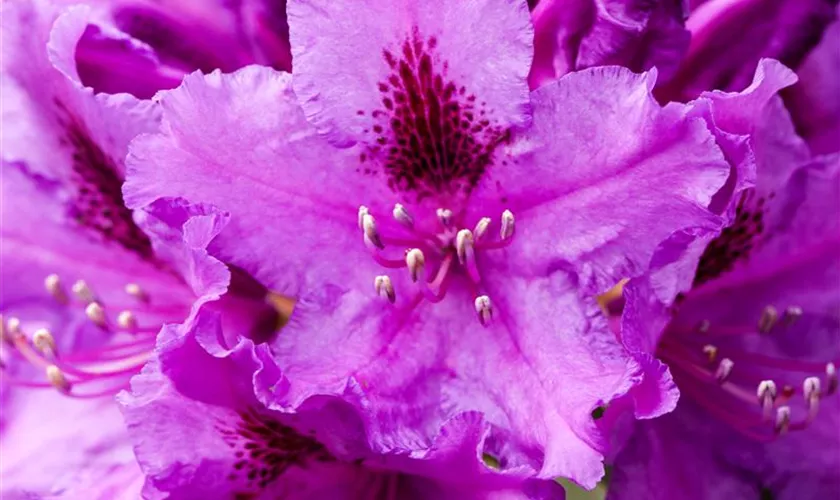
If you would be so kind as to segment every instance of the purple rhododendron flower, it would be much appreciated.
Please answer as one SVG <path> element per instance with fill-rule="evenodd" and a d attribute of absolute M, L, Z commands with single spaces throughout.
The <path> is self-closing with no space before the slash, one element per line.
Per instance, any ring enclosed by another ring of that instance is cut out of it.
<path fill-rule="evenodd" d="M 132 380 L 132 392 L 120 396 L 129 430 L 135 441 L 138 460 L 148 476 L 144 498 L 282 498 L 286 499 L 451 498 L 522 498 L 563 499 L 563 488 L 554 481 L 538 481 L 510 474 L 502 477 L 484 466 L 480 453 L 489 428 L 478 414 L 465 414 L 447 424 L 427 450 L 406 449 L 383 457 L 369 448 L 365 428 L 357 409 L 335 398 L 317 396 L 304 402 L 294 413 L 266 409 L 255 397 L 251 374 L 273 367 L 268 349 L 245 339 L 229 351 L 212 356 L 190 334 L 164 346 L 143 373 Z M 220 328 L 208 319 L 207 329 Z M 288 383 L 281 377 L 277 383 L 288 388 Z"/>
<path fill-rule="evenodd" d="M 530 17 L 524 1 L 486 0 L 471 2 L 397 3 L 373 0 L 349 6 L 338 2 L 290 1 L 288 7 L 295 76 L 253 66 L 229 75 L 189 75 L 179 89 L 161 94 L 162 133 L 139 137 L 131 147 L 125 195 L 129 207 L 141 207 L 162 197 L 183 197 L 231 212 L 230 225 L 211 243 L 211 253 L 245 270 L 270 289 L 299 299 L 285 332 L 270 343 L 271 359 L 285 376 L 283 390 L 269 371 L 257 375 L 258 392 L 271 405 L 294 408 L 315 395 L 343 394 L 357 385 L 363 389 L 373 446 L 384 451 L 406 442 L 418 450 L 428 448 L 445 424 L 465 412 L 481 411 L 493 426 L 484 448 L 505 470 L 526 467 L 541 479 L 564 476 L 591 488 L 601 476 L 606 430 L 592 421 L 591 410 L 627 392 L 640 381 L 640 367 L 618 345 L 593 297 L 622 279 L 643 274 L 657 245 L 677 230 L 714 231 L 720 222 L 705 209 L 731 171 L 702 118 L 689 117 L 683 104 L 661 108 L 651 96 L 656 73 L 638 75 L 617 66 L 581 71 L 530 93 L 526 81 L 533 53 Z M 204 345 L 214 334 L 196 333 Z"/>
<path fill-rule="evenodd" d="M 569 72 L 589 67 L 614 64 L 624 66 L 638 72 L 657 67 L 660 82 L 668 80 L 676 69 L 688 46 L 690 35 L 684 26 L 685 9 L 681 0 L 539 0 L 532 11 L 535 33 L 535 54 L 529 77 L 530 88 L 537 88 L 545 82 Z"/>
<path fill-rule="evenodd" d="M 175 88 L 185 75 L 195 70 L 209 72 L 218 69 L 229 72 L 250 64 L 261 64 L 288 71 L 292 69 L 284 1 L 248 0 L 237 2 L 218 0 L 201 1 L 101 0 L 85 1 L 95 12 L 77 46 L 75 56 L 81 81 L 98 92 L 116 93 L 127 92 L 141 98 L 150 98 L 157 90 Z M 66 0 L 38 0 L 35 4 L 40 11 L 55 9 L 74 3 Z"/>
<path fill-rule="evenodd" d="M 640 423 L 616 462 L 609 498 L 746 498 L 769 494 L 774 498 L 825 498 L 840 492 L 840 445 L 837 365 L 840 361 L 840 224 L 834 215 L 840 205 L 840 156 L 814 157 L 796 132 L 781 100 L 771 92 L 791 83 L 789 77 L 764 62 L 754 84 L 744 94 L 706 93 L 702 97 L 722 133 L 750 127 L 749 144 L 758 169 L 754 186 L 735 190 L 724 218 L 729 222 L 718 236 L 699 247 L 702 237 L 686 248 L 669 241 L 654 258 L 655 270 L 650 276 L 631 280 L 624 288 L 625 304 L 621 332 L 625 344 L 641 358 L 665 367 L 651 357 L 652 353 L 667 365 L 670 371 L 647 382 L 673 383 L 682 395 L 676 411 L 659 419 Z M 687 483 L 685 478 L 699 475 L 706 479 Z"/>

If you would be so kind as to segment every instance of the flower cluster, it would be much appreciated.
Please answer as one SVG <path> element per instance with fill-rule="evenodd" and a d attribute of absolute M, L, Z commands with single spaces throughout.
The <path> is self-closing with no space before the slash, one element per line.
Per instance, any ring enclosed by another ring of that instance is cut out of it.
<path fill-rule="evenodd" d="M 840 28 L 837 0 L 363 0 L 5 0 L 0 8 L 2 147 L 0 197 L 0 494 L 3 498 L 130 499 L 564 499 L 566 486 L 606 489 L 609 499 L 830 498 L 840 493 Z"/>

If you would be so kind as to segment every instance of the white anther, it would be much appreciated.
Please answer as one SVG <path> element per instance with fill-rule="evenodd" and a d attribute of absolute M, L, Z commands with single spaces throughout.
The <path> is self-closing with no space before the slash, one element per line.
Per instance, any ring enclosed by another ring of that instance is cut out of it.
<path fill-rule="evenodd" d="M 764 380 L 759 383 L 757 390 L 757 396 L 759 403 L 762 407 L 765 420 L 769 420 L 772 414 L 772 410 L 777 394 L 777 388 L 775 383 L 771 380 Z"/>
<path fill-rule="evenodd" d="M 456 236 L 456 251 L 459 261 L 462 265 L 466 262 L 467 258 L 472 258 L 474 240 L 472 232 L 468 229 L 461 229 Z"/>
<path fill-rule="evenodd" d="M 709 344 L 703 346 L 703 352 L 707 358 L 709 363 L 714 363 L 717 357 L 718 350 L 716 346 Z"/>
<path fill-rule="evenodd" d="M 95 302 L 90 302 L 85 309 L 85 313 L 88 318 L 95 324 L 99 326 L 105 326 L 106 321 L 105 313 L 103 307 L 99 303 Z"/>
<path fill-rule="evenodd" d="M 48 365 L 45 370 L 48 381 L 56 388 L 65 393 L 69 392 L 71 388 L 71 385 L 62 372 L 56 365 Z"/>
<path fill-rule="evenodd" d="M 476 298 L 474 303 L 476 312 L 478 315 L 478 319 L 483 326 L 487 326 L 491 322 L 493 315 L 493 309 L 491 301 L 487 295 L 481 295 Z"/>
<path fill-rule="evenodd" d="M 438 208 L 436 211 L 436 215 L 439 220 L 443 226 L 447 228 L 451 226 L 453 214 L 451 210 L 442 208 Z"/>
<path fill-rule="evenodd" d="M 788 431 L 790 423 L 791 417 L 791 411 L 789 406 L 779 406 L 776 411 L 775 428 L 775 432 L 780 435 L 784 434 Z"/>
<path fill-rule="evenodd" d="M 785 311 L 784 319 L 786 325 L 790 325 L 794 323 L 803 315 L 803 311 L 800 307 L 796 306 L 789 306 Z"/>
<path fill-rule="evenodd" d="M 820 379 L 817 377 L 807 377 L 803 383 L 803 393 L 805 401 L 808 407 L 808 420 L 811 421 L 816 417 L 818 412 L 821 393 L 820 392 Z"/>
<path fill-rule="evenodd" d="M 21 335 L 20 326 L 20 320 L 15 317 L 9 317 L 7 321 L 0 315 L 0 338 L 8 344 L 13 344 L 16 336 Z"/>
<path fill-rule="evenodd" d="M 67 295 L 61 282 L 60 277 L 56 274 L 50 274 L 45 278 L 44 283 L 46 289 L 54 298 L 54 299 L 60 303 L 67 303 L 68 299 Z"/>
<path fill-rule="evenodd" d="M 506 209 L 502 214 L 501 219 L 501 223 L 500 236 L 503 241 L 509 238 L 514 234 L 515 226 L 515 220 L 513 215 L 511 211 Z"/>
<path fill-rule="evenodd" d="M 711 326 L 711 324 L 710 320 L 706 319 L 700 322 L 697 328 L 699 332 L 704 334 L 708 332 Z"/>
<path fill-rule="evenodd" d="M 769 333 L 770 331 L 775 325 L 778 319 L 778 311 L 773 305 L 769 305 L 764 308 L 762 312 L 761 317 L 758 323 L 758 328 L 761 333 Z"/>
<path fill-rule="evenodd" d="M 54 357 L 57 349 L 54 338 L 47 328 L 42 328 L 35 331 L 32 338 L 32 342 L 39 351 L 50 357 Z"/>
<path fill-rule="evenodd" d="M 723 358 L 718 365 L 715 375 L 717 381 L 722 384 L 727 380 L 731 373 L 734 366 L 734 362 L 728 358 Z"/>
<path fill-rule="evenodd" d="M 364 207 L 363 205 L 359 207 L 358 212 L 358 223 L 359 229 L 363 229 L 364 228 L 363 223 L 364 216 L 369 215 L 369 210 L 365 205 Z"/>
<path fill-rule="evenodd" d="M 374 284 L 377 295 L 388 300 L 392 305 L 395 301 L 396 297 L 394 288 L 391 279 L 386 275 L 375 276 Z"/>
<path fill-rule="evenodd" d="M 129 283 L 125 285 L 124 289 L 127 294 L 139 300 L 144 301 L 148 300 L 148 296 L 142 288 L 138 284 L 134 283 Z"/>
<path fill-rule="evenodd" d="M 392 212 L 394 219 L 401 223 L 403 225 L 409 228 L 412 228 L 414 224 L 414 220 L 402 204 L 397 203 L 394 207 Z"/>
<path fill-rule="evenodd" d="M 369 214 L 362 215 L 362 227 L 364 234 L 364 238 L 365 242 L 368 246 L 372 246 L 379 249 L 383 249 L 384 247 L 373 216 Z"/>
<path fill-rule="evenodd" d="M 411 278 L 414 283 L 424 276 L 425 257 L 423 253 L 420 249 L 414 248 L 407 251 L 406 254 L 405 260 L 410 273 Z"/>
<path fill-rule="evenodd" d="M 807 377 L 803 382 L 803 393 L 806 401 L 813 397 L 819 397 L 821 387 L 820 378 L 811 376 L 813 377 Z"/>
<path fill-rule="evenodd" d="M 136 329 L 137 325 L 137 321 L 135 315 L 131 311 L 125 310 L 119 313 L 117 317 L 117 323 L 120 328 L 126 330 L 132 330 Z"/>
<path fill-rule="evenodd" d="M 84 280 L 77 280 L 72 286 L 72 291 L 75 296 L 82 302 L 86 304 L 93 302 L 95 300 L 95 296 L 92 290 Z"/>
<path fill-rule="evenodd" d="M 487 231 L 492 220 L 488 217 L 482 217 L 477 223 L 473 231 L 473 234 L 475 241 L 479 241 L 484 235 Z"/>
<path fill-rule="evenodd" d="M 7 325 L 7 322 L 4 316 L 0 313 L 0 340 L 10 343 L 11 341 L 9 329 Z"/>
<path fill-rule="evenodd" d="M 825 374 L 826 372 L 827 385 L 826 394 L 829 395 L 833 394 L 838 388 L 838 377 L 835 364 L 832 362 L 826 363 L 826 367 Z"/>

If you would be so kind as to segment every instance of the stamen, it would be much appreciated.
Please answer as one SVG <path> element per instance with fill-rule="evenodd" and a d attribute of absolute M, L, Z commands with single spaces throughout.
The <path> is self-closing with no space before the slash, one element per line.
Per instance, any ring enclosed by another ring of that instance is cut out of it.
<path fill-rule="evenodd" d="M 104 310 L 100 304 L 96 302 L 90 302 L 85 309 L 85 314 L 92 322 L 98 326 L 103 327 L 106 325 L 106 319 Z"/>
<path fill-rule="evenodd" d="M 500 235 L 502 240 L 506 240 L 513 236 L 515 229 L 515 220 L 513 215 L 511 211 L 506 209 L 502 214 L 501 221 L 501 226 Z"/>
<path fill-rule="evenodd" d="M 420 277 L 424 277 L 425 257 L 423 253 L 420 249 L 414 248 L 406 252 L 406 264 L 409 270 L 412 281 L 416 283 Z"/>
<path fill-rule="evenodd" d="M 776 411 L 775 427 L 775 431 L 778 435 L 782 435 L 786 433 L 790 426 L 791 415 L 791 411 L 789 406 L 779 406 Z"/>
<path fill-rule="evenodd" d="M 708 343 L 707 345 L 703 346 L 703 352 L 706 356 L 710 364 L 716 360 L 718 351 L 717 347 Z"/>
<path fill-rule="evenodd" d="M 717 368 L 715 375 L 716 380 L 721 384 L 725 382 L 729 377 L 734 366 L 734 362 L 728 358 L 723 358 L 720 362 Z"/>
<path fill-rule="evenodd" d="M 375 276 L 374 284 L 377 295 L 381 297 L 386 298 L 392 305 L 395 301 L 395 291 L 391 279 L 386 275 Z"/>
<path fill-rule="evenodd" d="M 456 236 L 456 252 L 460 263 L 464 265 L 469 255 L 470 259 L 473 255 L 474 249 L 474 241 L 472 232 L 468 229 L 461 229 Z"/>
<path fill-rule="evenodd" d="M 45 279 L 44 284 L 47 291 L 54 297 L 57 302 L 64 304 L 68 303 L 68 297 L 61 282 L 60 277 L 56 274 L 50 274 Z"/>
<path fill-rule="evenodd" d="M 832 361 L 826 364 L 825 370 L 827 381 L 827 394 L 830 395 L 834 394 L 838 388 L 838 377 L 835 365 Z"/>
<path fill-rule="evenodd" d="M 369 214 L 369 209 L 365 206 L 363 205 L 359 207 L 358 212 L 358 223 L 359 229 L 363 229 L 364 227 L 364 217 Z"/>
<path fill-rule="evenodd" d="M 362 221 L 362 227 L 364 234 L 365 243 L 370 247 L 374 247 L 378 249 L 384 249 L 384 245 L 379 234 L 374 217 L 368 213 L 366 213 L 361 217 Z"/>
<path fill-rule="evenodd" d="M 5 342 L 13 346 L 16 338 L 22 335 L 20 328 L 20 320 L 15 317 L 10 317 L 6 322 L 0 322 L 0 335 Z"/>
<path fill-rule="evenodd" d="M 796 322 L 802 315 L 804 311 L 800 307 L 796 306 L 791 306 L 786 309 L 784 318 L 785 322 L 785 325 L 789 326 Z"/>
<path fill-rule="evenodd" d="M 757 393 L 758 401 L 762 408 L 765 421 L 771 418 L 773 406 L 777 395 L 777 388 L 775 383 L 771 380 L 762 380 L 758 386 Z"/>
<path fill-rule="evenodd" d="M 491 301 L 487 295 L 483 295 L 476 297 L 474 305 L 480 322 L 485 327 L 489 325 L 493 316 L 493 309 Z"/>
<path fill-rule="evenodd" d="M 803 393 L 805 401 L 808 406 L 809 413 L 808 420 L 810 422 L 815 418 L 819 408 L 820 392 L 820 381 L 818 377 L 807 377 L 803 383 Z"/>
<path fill-rule="evenodd" d="M 119 327 L 125 330 L 133 330 L 137 328 L 137 322 L 136 318 L 132 312 L 127 310 L 119 312 L 117 319 L 117 323 Z"/>
<path fill-rule="evenodd" d="M 32 341 L 36 348 L 47 358 L 53 359 L 57 357 L 57 349 L 54 338 L 46 328 L 39 329 L 33 334 Z"/>
<path fill-rule="evenodd" d="M 129 283 L 124 288 L 125 292 L 135 298 L 144 302 L 148 300 L 148 296 L 142 288 L 138 284 L 134 283 Z"/>
<path fill-rule="evenodd" d="M 772 305 L 768 305 L 763 309 L 761 317 L 758 323 L 758 328 L 761 333 L 769 333 L 778 320 L 778 312 L 776 308 Z"/>
<path fill-rule="evenodd" d="M 451 210 L 442 208 L 437 208 L 436 213 L 437 217 L 443 226 L 447 228 L 451 227 L 453 214 Z"/>
<path fill-rule="evenodd" d="M 711 324 L 710 320 L 706 319 L 702 321 L 701 321 L 697 328 L 699 332 L 704 334 L 708 332 L 711 326 Z"/>
<path fill-rule="evenodd" d="M 408 228 L 414 228 L 414 220 L 402 204 L 397 203 L 394 207 L 393 212 L 393 216 L 395 220 L 396 220 Z"/>
<path fill-rule="evenodd" d="M 47 378 L 51 384 L 60 391 L 64 393 L 70 393 L 71 385 L 62 372 L 56 365 L 48 365 L 45 370 Z"/>
<path fill-rule="evenodd" d="M 473 236 L 474 234 L 475 241 L 479 241 L 484 235 L 487 231 L 492 220 L 488 217 L 482 217 L 477 223 L 473 231 Z"/>
<path fill-rule="evenodd" d="M 74 295 L 83 303 L 88 304 L 95 300 L 95 296 L 92 290 L 87 283 L 83 280 L 78 280 L 73 284 L 71 289 Z"/>

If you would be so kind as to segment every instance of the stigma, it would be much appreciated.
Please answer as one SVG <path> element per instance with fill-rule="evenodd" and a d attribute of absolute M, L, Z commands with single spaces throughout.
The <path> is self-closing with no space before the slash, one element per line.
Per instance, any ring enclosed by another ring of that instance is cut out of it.
<path fill-rule="evenodd" d="M 503 210 L 498 219 L 498 238 L 492 238 L 490 234 L 494 219 L 482 216 L 474 225 L 466 225 L 463 216 L 445 208 L 438 208 L 424 220 L 413 214 L 402 204 L 396 204 L 384 226 L 396 229 L 393 233 L 381 230 L 375 215 L 365 205 L 358 208 L 358 226 L 362 233 L 362 240 L 376 262 L 391 273 L 401 272 L 406 274 L 413 288 L 407 290 L 395 290 L 393 275 L 384 274 L 374 277 L 374 288 L 377 295 L 393 304 L 399 295 L 435 303 L 444 299 L 455 275 L 465 276 L 471 294 L 479 323 L 485 326 L 490 325 L 493 315 L 492 301 L 485 291 L 479 262 L 484 252 L 505 248 L 512 242 L 515 232 L 515 219 L 511 210 Z"/>

